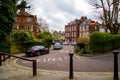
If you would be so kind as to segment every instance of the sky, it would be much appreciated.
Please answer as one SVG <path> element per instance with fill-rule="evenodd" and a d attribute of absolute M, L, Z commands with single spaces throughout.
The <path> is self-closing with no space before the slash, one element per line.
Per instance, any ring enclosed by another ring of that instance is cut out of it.
<path fill-rule="evenodd" d="M 65 25 L 66 25 L 70 22 L 75 20 L 76 19 L 80 19 L 82 15 L 83 16 L 86 16 L 91 19 L 94 19 L 93 15 L 94 13 L 93 7 L 87 2 L 90 0 L 29 0 L 28 2 L 31 6 L 30 12 L 34 15 L 38 16 L 37 17 L 37 18 L 41 18 L 45 20 L 46 20 L 46 21 L 49 25 L 49 30 L 52 31 L 64 31 Z"/>

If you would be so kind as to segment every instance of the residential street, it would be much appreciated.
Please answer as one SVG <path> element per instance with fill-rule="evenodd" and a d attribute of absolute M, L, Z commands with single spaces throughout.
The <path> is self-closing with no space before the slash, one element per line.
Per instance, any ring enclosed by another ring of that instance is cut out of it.
<path fill-rule="evenodd" d="M 51 50 L 50 54 L 43 55 L 36 57 L 30 57 L 30 59 L 36 59 L 38 64 L 37 65 L 39 69 L 37 69 L 37 76 L 32 76 L 32 68 L 28 68 L 31 67 L 32 67 L 32 63 L 27 61 L 22 60 L 14 58 L 8 59 L 7 61 L 3 62 L 1 67 L 0 68 L 0 80 L 34 80 L 69 80 L 69 57 L 68 52 L 73 49 L 73 46 L 63 46 L 65 47 L 61 50 Z M 112 52 L 111 54 L 102 56 L 94 57 L 80 57 L 74 56 L 74 80 L 113 80 L 113 57 Z M 16 56 L 21 56 L 25 57 L 24 54 L 20 54 Z M 120 55 L 119 56 L 120 58 Z M 120 62 L 120 59 L 119 60 Z M 120 66 L 120 63 L 119 64 Z M 120 69 L 119 70 L 120 72 Z M 119 74 L 120 76 L 120 73 Z"/>
<path fill-rule="evenodd" d="M 51 70 L 66 71 L 70 70 L 69 69 L 69 54 L 68 56 L 69 51 L 72 51 L 73 50 L 73 46 L 64 46 L 63 49 L 59 50 L 55 50 L 51 49 L 50 53 L 45 55 L 42 55 L 34 57 L 28 57 L 26 58 L 32 59 L 36 59 L 37 61 L 37 67 L 38 69 Z M 79 57 L 75 55 L 74 56 L 73 61 L 74 71 L 79 72 L 113 72 L 113 65 L 114 67 L 113 62 L 114 58 L 112 52 L 111 53 L 106 55 L 94 57 Z M 25 66 L 28 67 L 32 67 L 32 63 L 24 60 L 19 59 L 15 62 L 19 65 Z M 120 66 L 120 59 L 119 57 L 119 62 L 118 60 L 119 66 Z M 119 70 L 120 72 L 120 67 L 119 67 L 118 66 Z M 22 56 L 26 57 L 24 55 L 24 54 Z M 118 56 L 120 57 L 120 55 Z"/>

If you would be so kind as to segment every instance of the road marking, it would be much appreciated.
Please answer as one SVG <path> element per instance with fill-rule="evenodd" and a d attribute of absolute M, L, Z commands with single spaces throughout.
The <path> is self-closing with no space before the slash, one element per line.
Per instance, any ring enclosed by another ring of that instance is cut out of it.
<path fill-rule="evenodd" d="M 62 61 L 62 59 L 63 58 L 59 57 L 59 60 Z"/>
<path fill-rule="evenodd" d="M 40 62 L 52 62 L 61 61 L 68 60 L 68 57 L 60 57 L 56 58 L 47 58 L 49 59 L 45 58 L 44 59 L 39 61 Z"/>
<path fill-rule="evenodd" d="M 36 59 L 37 61 L 37 63 L 42 62 L 51 62 L 64 61 L 69 59 L 69 58 L 65 56 L 66 57 L 62 57 L 52 58 L 46 58 L 40 59 Z M 31 63 L 28 61 L 23 61 L 23 63 Z"/>
<path fill-rule="evenodd" d="M 47 62 L 48 60 L 48 62 L 53 61 L 55 61 L 55 58 L 48 58 Z"/>
<path fill-rule="evenodd" d="M 44 58 L 42 62 L 46 62 L 46 58 Z"/>
<path fill-rule="evenodd" d="M 40 62 L 41 60 L 42 59 L 37 59 L 37 62 Z"/>

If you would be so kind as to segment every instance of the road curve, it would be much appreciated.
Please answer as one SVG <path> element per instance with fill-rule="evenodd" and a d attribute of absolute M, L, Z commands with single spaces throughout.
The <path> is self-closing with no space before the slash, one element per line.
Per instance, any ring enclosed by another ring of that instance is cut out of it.
<path fill-rule="evenodd" d="M 55 50 L 51 49 L 49 54 L 37 56 L 35 57 L 26 57 L 27 58 L 32 59 L 36 59 L 37 61 L 37 68 L 41 69 L 50 70 L 68 71 L 69 69 L 69 54 L 68 56 L 69 51 L 72 51 L 73 50 L 73 46 L 66 46 L 68 45 L 62 47 L 64 48 L 60 50 Z M 94 57 L 79 57 L 74 55 L 73 60 L 74 71 L 79 72 L 113 72 L 114 61 L 113 60 L 113 55 L 111 51 L 111 54 L 107 55 L 100 56 Z M 21 65 L 27 67 L 32 67 L 32 63 L 31 62 L 19 59 L 15 62 L 19 65 Z M 119 61 L 118 60 L 119 68 L 118 66 L 119 70 L 120 72 L 120 53 L 118 57 Z M 25 57 L 23 53 L 23 55 L 21 56 Z"/>

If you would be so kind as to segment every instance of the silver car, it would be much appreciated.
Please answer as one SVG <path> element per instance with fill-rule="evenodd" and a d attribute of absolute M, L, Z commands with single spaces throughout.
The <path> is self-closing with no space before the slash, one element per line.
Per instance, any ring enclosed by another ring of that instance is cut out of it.
<path fill-rule="evenodd" d="M 62 49 L 63 48 L 61 44 L 57 42 L 56 44 L 55 42 L 54 46 L 53 44 L 54 50 Z"/>

